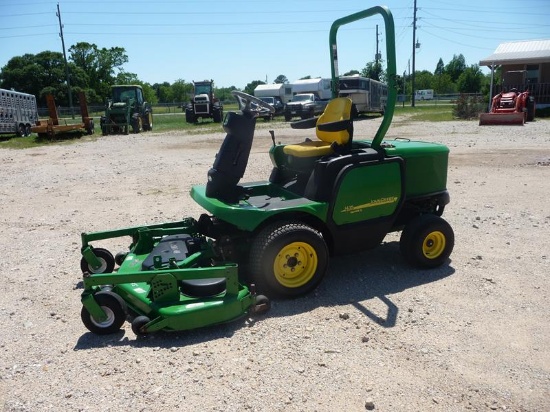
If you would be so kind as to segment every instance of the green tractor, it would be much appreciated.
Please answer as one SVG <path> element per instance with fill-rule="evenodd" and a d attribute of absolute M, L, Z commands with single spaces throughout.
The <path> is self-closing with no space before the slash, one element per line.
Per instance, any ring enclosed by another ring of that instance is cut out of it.
<path fill-rule="evenodd" d="M 138 85 L 114 85 L 111 89 L 111 98 L 107 99 L 105 115 L 101 117 L 100 124 L 103 135 L 116 134 L 129 134 L 131 128 L 133 133 L 139 133 L 142 131 L 150 131 L 153 127 L 153 114 L 151 104 L 145 102 L 142 87 Z"/>
<path fill-rule="evenodd" d="M 402 139 L 384 141 L 384 136 L 392 120 L 396 98 L 394 28 L 390 11 L 384 7 L 375 7 L 334 21 L 329 39 L 332 70 L 333 99 L 320 117 L 291 123 L 294 128 L 315 130 L 306 141 L 290 145 L 277 144 L 271 131 L 273 145 L 269 152 L 273 168 L 267 181 L 239 184 L 247 165 L 255 130 L 256 119 L 265 110 L 273 111 L 273 107 L 259 99 L 238 91 L 232 92 L 239 102 L 240 112 L 228 112 L 223 124 L 226 136 L 207 177 L 207 184 L 191 187 L 191 197 L 208 212 L 196 219 L 187 218 L 177 222 L 82 234 L 82 252 L 81 269 L 84 274 L 82 321 L 94 333 L 109 333 L 119 330 L 129 313 L 134 332 L 141 334 L 162 330 L 182 330 L 224 322 L 249 314 L 264 313 L 269 307 L 269 296 L 292 298 L 309 293 L 319 285 L 327 270 L 330 256 L 374 248 L 380 244 L 388 233 L 401 231 L 400 248 L 404 260 L 419 268 L 434 268 L 447 262 L 454 245 L 454 231 L 441 216 L 450 199 L 446 186 L 449 149 L 445 145 Z M 359 139 L 353 135 L 352 103 L 349 98 L 338 98 L 336 34 L 338 27 L 379 13 L 385 19 L 389 86 L 388 105 L 382 122 L 374 137 Z M 93 245 L 100 241 L 127 235 L 132 240 L 129 249 L 114 256 L 107 250 Z"/>

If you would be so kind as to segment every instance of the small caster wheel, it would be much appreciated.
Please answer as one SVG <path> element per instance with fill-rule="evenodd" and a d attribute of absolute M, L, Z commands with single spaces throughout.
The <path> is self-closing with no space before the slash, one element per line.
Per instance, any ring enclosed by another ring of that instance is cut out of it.
<path fill-rule="evenodd" d="M 102 321 L 94 319 L 88 311 L 85 306 L 82 307 L 81 316 L 82 321 L 86 328 L 93 333 L 101 335 L 110 334 L 119 331 L 126 319 L 127 311 L 127 307 L 125 301 L 117 294 L 110 291 L 102 291 L 95 294 L 94 298 L 99 306 L 102 308 L 106 315 L 106 319 Z"/>
<path fill-rule="evenodd" d="M 115 256 L 114 258 L 115 262 L 118 266 L 121 266 L 125 259 L 128 254 L 127 252 L 118 252 Z"/>
<path fill-rule="evenodd" d="M 143 336 L 147 334 L 147 332 L 143 330 L 143 327 L 150 322 L 150 319 L 146 316 L 139 316 L 135 318 L 134 318 L 131 324 L 132 331 L 138 336 Z"/>
<path fill-rule="evenodd" d="M 262 295 L 256 295 L 254 303 L 251 308 L 251 311 L 253 315 L 261 315 L 266 313 L 270 310 L 271 306 L 271 302 L 270 301 L 266 296 Z"/>
<path fill-rule="evenodd" d="M 94 268 L 82 257 L 80 264 L 82 273 L 87 272 L 91 274 L 112 273 L 114 269 L 115 261 L 113 256 L 107 249 L 99 248 L 94 248 L 93 252 L 100 262 L 100 267 Z"/>

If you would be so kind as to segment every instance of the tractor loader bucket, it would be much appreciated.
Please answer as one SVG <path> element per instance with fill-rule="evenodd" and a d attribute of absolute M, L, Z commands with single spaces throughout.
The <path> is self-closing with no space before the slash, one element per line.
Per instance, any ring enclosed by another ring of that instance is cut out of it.
<path fill-rule="evenodd" d="M 525 122 L 525 116 L 523 112 L 512 112 L 510 113 L 484 113 L 480 114 L 479 125 L 519 125 L 523 126 Z"/>

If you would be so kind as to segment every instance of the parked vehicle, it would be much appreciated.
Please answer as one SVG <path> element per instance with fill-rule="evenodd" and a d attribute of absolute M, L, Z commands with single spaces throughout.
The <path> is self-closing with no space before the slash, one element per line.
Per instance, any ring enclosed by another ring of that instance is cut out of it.
<path fill-rule="evenodd" d="M 223 118 L 223 104 L 219 99 L 215 97 L 213 88 L 214 80 L 206 80 L 198 82 L 193 82 L 194 88 L 194 94 L 190 101 L 185 107 L 186 123 L 196 123 L 199 118 L 212 118 L 215 123 L 220 123 Z"/>
<path fill-rule="evenodd" d="M 100 124 L 103 135 L 116 134 L 129 134 L 130 126 L 133 133 L 138 133 L 142 131 L 150 131 L 153 127 L 153 121 L 152 108 L 150 104 L 144 100 L 142 87 L 138 85 L 115 85 L 111 87 L 111 95 L 106 104 L 105 115 L 100 118 Z"/>
<path fill-rule="evenodd" d="M 12 90 L 0 89 L 0 134 L 15 134 L 19 137 L 30 135 L 32 126 L 36 124 L 38 120 L 38 113 L 35 95 L 18 92 Z"/>
<path fill-rule="evenodd" d="M 508 92 L 502 92 L 493 97 L 490 113 L 480 113 L 479 125 L 523 125 L 527 121 L 533 121 L 535 116 L 535 103 L 534 98 L 530 95 L 528 90 L 520 93 L 517 89 L 513 89 Z"/>
<path fill-rule="evenodd" d="M 275 111 L 274 111 L 273 115 L 279 115 L 283 113 L 284 108 L 284 104 L 279 100 L 278 100 L 273 97 L 262 97 L 259 99 L 267 103 L 274 108 Z"/>
<path fill-rule="evenodd" d="M 351 99 L 353 103 L 352 108 L 352 117 L 355 118 L 360 114 L 365 113 L 379 113 L 384 114 L 386 107 L 388 95 L 388 89 L 387 84 L 368 78 L 357 75 L 351 76 L 341 76 L 339 79 L 339 97 L 347 97 Z"/>
<path fill-rule="evenodd" d="M 316 115 L 322 114 L 330 99 L 322 100 L 314 93 L 302 93 L 300 94 L 296 94 L 290 102 L 285 105 L 284 114 L 285 120 L 289 121 L 294 117 L 299 117 L 302 119 L 312 118 Z"/>
<path fill-rule="evenodd" d="M 433 100 L 434 96 L 434 90 L 432 89 L 426 89 L 422 90 L 416 90 L 415 95 L 415 100 Z"/>
<path fill-rule="evenodd" d="M 276 101 L 280 101 L 283 105 L 289 102 L 293 96 L 292 89 L 292 85 L 287 83 L 283 84 L 262 84 L 257 86 L 254 90 L 254 96 L 259 98 L 268 97 L 273 97 Z"/>
<path fill-rule="evenodd" d="M 292 90 L 292 95 L 307 93 L 312 93 L 316 95 L 320 100 L 326 100 L 332 98 L 331 84 L 331 79 L 327 78 L 315 78 L 313 79 L 305 79 L 297 80 L 291 84 Z"/>
<path fill-rule="evenodd" d="M 79 123 L 67 124 L 67 122 L 60 122 L 56 103 L 53 95 L 51 94 L 46 95 L 46 100 L 49 114 L 49 118 L 47 119 L 37 121 L 35 125 L 31 127 L 31 132 L 38 134 L 39 138 L 47 138 L 52 139 L 59 135 L 65 135 L 71 133 L 82 133 L 93 134 L 95 131 L 94 120 L 89 115 L 86 97 L 85 93 L 81 91 L 79 94 L 80 114 L 83 122 Z"/>

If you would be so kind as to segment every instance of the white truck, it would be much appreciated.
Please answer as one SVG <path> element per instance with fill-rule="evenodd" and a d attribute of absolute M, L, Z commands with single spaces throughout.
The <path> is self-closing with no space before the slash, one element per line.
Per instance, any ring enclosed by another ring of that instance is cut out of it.
<path fill-rule="evenodd" d="M 426 89 L 422 90 L 416 90 L 415 95 L 415 100 L 433 100 L 434 96 L 434 90 L 432 89 Z"/>
<path fill-rule="evenodd" d="M 286 121 L 290 121 L 294 117 L 299 117 L 302 119 L 310 118 L 323 113 L 326 106 L 332 97 L 331 84 L 331 79 L 321 78 L 305 79 L 295 81 L 292 85 L 292 91 L 293 95 L 292 100 L 285 105 L 284 115 Z"/>
<path fill-rule="evenodd" d="M 12 90 L 0 89 L 0 134 L 15 134 L 20 137 L 30 135 L 32 126 L 36 125 L 38 118 L 38 113 L 35 95 L 18 92 Z"/>

